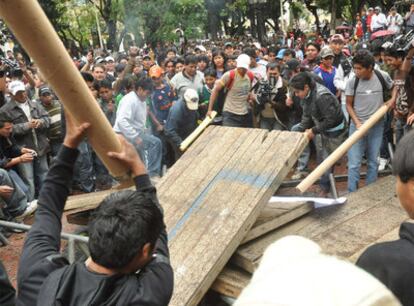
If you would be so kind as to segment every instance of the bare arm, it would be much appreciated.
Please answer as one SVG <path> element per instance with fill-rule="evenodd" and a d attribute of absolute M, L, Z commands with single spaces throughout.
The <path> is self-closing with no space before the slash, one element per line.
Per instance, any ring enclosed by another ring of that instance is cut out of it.
<path fill-rule="evenodd" d="M 224 87 L 224 85 L 219 81 L 216 82 L 209 100 L 209 103 L 207 115 L 210 116 L 219 93 Z"/>

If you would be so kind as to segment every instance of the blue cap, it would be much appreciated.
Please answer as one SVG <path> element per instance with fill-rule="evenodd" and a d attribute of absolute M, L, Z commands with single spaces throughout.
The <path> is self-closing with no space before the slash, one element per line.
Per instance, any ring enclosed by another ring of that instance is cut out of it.
<path fill-rule="evenodd" d="M 286 50 L 287 49 L 281 49 L 278 53 L 276 57 L 276 58 L 281 59 L 283 59 L 284 54 Z"/>

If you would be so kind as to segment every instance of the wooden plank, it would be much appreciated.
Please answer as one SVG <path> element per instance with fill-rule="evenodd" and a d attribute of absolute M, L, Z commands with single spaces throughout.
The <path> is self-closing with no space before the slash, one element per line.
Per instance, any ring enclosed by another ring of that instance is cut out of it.
<path fill-rule="evenodd" d="M 186 179 L 177 178 L 178 189 L 171 188 L 166 192 L 160 187 L 159 196 L 166 213 L 166 220 L 169 231 L 171 259 L 175 274 L 175 290 L 170 305 L 196 305 L 205 293 L 257 218 L 261 209 L 268 201 L 296 160 L 306 142 L 304 135 L 285 132 L 270 132 L 254 129 L 230 129 L 239 131 L 238 139 L 229 146 L 224 142 L 210 150 L 202 159 L 198 158 L 193 167 L 185 170 Z M 220 128 L 226 130 L 230 128 Z"/>
<path fill-rule="evenodd" d="M 226 274 L 220 274 L 212 288 L 216 291 L 224 295 L 234 292 L 239 293 L 241 285 L 234 285 L 228 275 L 235 279 L 246 277 L 246 271 L 254 272 L 266 247 L 278 239 L 287 235 L 300 235 L 313 240 L 319 244 L 325 252 L 355 262 L 366 248 L 373 244 L 397 239 L 399 228 L 401 223 L 408 220 L 406 213 L 401 207 L 394 191 L 395 179 L 391 176 L 380 180 L 375 184 L 365 187 L 349 196 L 347 204 L 342 207 L 319 209 L 314 211 L 309 214 L 240 247 L 236 252 L 244 256 L 235 255 L 231 262 L 243 267 L 244 273 L 240 273 L 240 268 L 236 269 L 230 265 L 226 266 Z M 236 293 L 228 296 L 236 298 Z"/>
<path fill-rule="evenodd" d="M 241 291 L 247 286 L 250 280 L 251 276 L 252 275 L 237 267 L 233 266 L 228 266 L 223 269 L 219 276 L 213 284 L 211 289 L 224 295 L 229 297 L 236 298 L 240 295 Z"/>
<path fill-rule="evenodd" d="M 203 296 L 257 219 L 260 212 L 288 173 L 307 143 L 306 137 L 300 133 L 282 132 L 276 131 L 270 132 L 260 129 L 249 129 L 218 127 L 209 127 L 170 170 L 158 185 L 158 195 L 165 212 L 165 221 L 168 229 L 171 260 L 175 273 L 175 289 L 170 305 L 196 305 Z M 85 217 L 83 208 L 75 210 L 80 216 Z M 270 222 L 269 217 L 261 223 L 262 227 Z M 90 210 L 96 203 L 88 203 Z"/>
<path fill-rule="evenodd" d="M 264 208 L 261 212 L 258 218 L 252 228 L 243 240 L 242 244 L 246 243 L 282 226 L 283 225 L 304 215 L 308 213 L 313 210 L 313 204 L 309 202 L 284 203 L 280 202 L 269 202 Z"/>
<path fill-rule="evenodd" d="M 375 184 L 368 186 L 349 196 L 347 204 L 339 206 L 315 210 L 306 216 L 281 228 L 240 247 L 232 258 L 233 263 L 251 273 L 255 270 L 265 249 L 274 241 L 286 235 L 300 235 L 311 239 L 320 244 L 327 253 L 343 257 L 351 256 L 364 246 L 370 244 L 397 226 L 407 218 L 405 213 L 399 204 L 394 193 L 394 178 L 388 177 Z M 386 220 L 386 222 L 378 222 L 378 220 Z"/>
<path fill-rule="evenodd" d="M 246 243 L 282 226 L 283 225 L 308 213 L 313 209 L 313 204 L 304 202 L 291 203 L 269 202 L 264 207 L 254 225 L 243 240 L 241 244 Z M 70 210 L 73 208 L 72 203 L 79 205 L 80 209 L 74 209 L 66 215 L 68 223 L 80 225 L 87 225 L 89 216 L 92 208 L 93 209 L 97 203 L 99 203 L 107 194 L 104 196 L 98 196 L 91 201 L 94 203 L 87 205 L 81 203 L 87 203 L 90 197 L 88 196 L 82 199 L 82 195 L 76 195 L 77 198 L 72 200 L 76 202 L 71 202 Z"/>

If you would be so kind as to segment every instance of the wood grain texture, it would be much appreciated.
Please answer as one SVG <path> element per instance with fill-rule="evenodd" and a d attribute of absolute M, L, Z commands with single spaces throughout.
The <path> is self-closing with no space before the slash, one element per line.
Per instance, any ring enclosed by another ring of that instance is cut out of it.
<path fill-rule="evenodd" d="M 272 132 L 256 129 L 244 129 L 217 127 L 210 127 L 211 133 L 216 129 L 221 136 L 213 139 L 204 149 L 197 147 L 198 140 L 169 172 L 159 188 L 159 199 L 165 210 L 165 218 L 169 234 L 171 259 L 175 274 L 175 289 L 170 305 L 196 305 L 208 289 L 254 223 L 263 207 L 274 193 L 297 159 L 307 141 L 302 134 L 276 131 Z M 175 182 L 171 185 L 164 183 L 169 180 Z M 203 141 L 204 135 L 199 139 Z"/>
<path fill-rule="evenodd" d="M 162 179 L 157 186 L 159 200 L 164 209 L 169 241 L 171 260 L 175 274 L 174 293 L 170 305 L 197 305 L 253 225 L 264 208 L 294 164 L 307 143 L 307 138 L 300 133 L 274 131 L 270 132 L 262 129 L 247 129 L 210 126 L 190 147 Z M 72 222 L 78 219 L 84 223 L 87 218 L 87 210 L 94 209 L 106 194 L 105 192 L 94 196 L 85 196 L 87 203 L 82 204 L 79 198 L 72 198 L 66 208 L 76 208 L 69 218 Z M 255 231 L 262 234 L 275 227 L 272 216 L 277 210 L 271 206 L 259 222 L 260 228 Z M 286 218 L 286 209 L 280 209 L 278 213 Z M 306 213 L 299 204 L 298 210 L 302 209 L 301 214 Z"/>
<path fill-rule="evenodd" d="M 244 239 L 243 238 L 242 244 L 246 243 L 282 226 L 283 225 L 304 215 L 308 213 L 313 210 L 313 204 L 309 202 L 281 203 L 283 202 L 268 202 L 264 208 L 261 212 L 258 218 L 253 226 Z"/>
<path fill-rule="evenodd" d="M 233 286 L 229 279 L 228 275 L 232 275 L 233 280 L 247 276 L 246 271 L 253 273 L 257 266 L 264 251 L 270 244 L 278 239 L 287 235 L 300 235 L 308 238 L 318 243 L 327 254 L 331 254 L 350 261 L 355 262 L 364 250 L 371 245 L 380 242 L 398 239 L 398 232 L 401 223 L 408 220 L 408 216 L 401 207 L 395 193 L 395 178 L 390 176 L 382 179 L 375 183 L 349 195 L 346 205 L 314 210 L 308 214 L 259 238 L 239 247 L 230 262 L 238 266 L 237 270 L 230 265 L 226 266 L 226 275 L 220 274 L 212 288 L 223 294 L 240 291 L 240 285 Z M 240 266 L 245 272 L 240 272 Z M 237 298 L 236 294 L 229 296 Z"/>
<path fill-rule="evenodd" d="M 264 251 L 272 242 L 286 235 L 299 235 L 311 239 L 320 244 L 326 253 L 348 258 L 364 247 L 372 243 L 398 226 L 403 221 L 407 219 L 406 213 L 400 206 L 394 190 L 395 181 L 393 177 L 388 177 L 349 195 L 347 204 L 315 210 L 304 217 L 280 228 L 251 242 L 241 246 L 233 257 L 233 263 L 252 273 L 257 266 Z"/>

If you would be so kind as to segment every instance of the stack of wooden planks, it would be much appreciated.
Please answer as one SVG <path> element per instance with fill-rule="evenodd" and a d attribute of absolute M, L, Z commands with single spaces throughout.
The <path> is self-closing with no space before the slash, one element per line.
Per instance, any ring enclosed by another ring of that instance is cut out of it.
<path fill-rule="evenodd" d="M 297 159 L 307 142 L 303 134 L 296 133 L 220 127 L 209 127 L 205 132 L 170 170 L 157 186 L 160 201 L 165 211 L 165 218 L 168 230 L 171 259 L 175 274 L 175 288 L 171 305 L 196 305 L 209 288 L 227 296 L 236 298 L 248 283 L 267 246 L 283 236 L 295 234 L 315 240 L 328 253 L 355 261 L 361 252 L 372 243 L 397 237 L 399 224 L 408 218 L 398 203 L 394 190 L 395 181 L 393 177 L 388 177 L 349 195 L 347 204 L 313 210 L 312 203 L 269 203 L 269 199 L 275 192 Z M 71 197 L 66 204 L 66 209 L 72 210 L 68 217 L 73 223 L 87 224 L 89 212 L 111 191 Z"/>
<path fill-rule="evenodd" d="M 265 233 L 309 211 L 311 207 L 307 203 L 281 204 L 268 204 L 270 198 L 276 191 L 294 164 L 307 143 L 306 135 L 298 133 L 274 131 L 270 132 L 262 129 L 247 129 L 212 126 L 207 129 L 167 173 L 157 186 L 158 197 L 164 209 L 169 239 L 171 260 L 175 273 L 175 289 L 170 305 L 197 305 L 241 243 L 256 239 Z M 66 202 L 66 209 L 73 209 L 67 219 L 75 223 L 87 223 L 88 211 L 94 208 L 108 192 L 98 194 L 72 197 Z"/>
<path fill-rule="evenodd" d="M 361 252 L 372 243 L 397 237 L 399 224 L 408 218 L 398 203 L 394 190 L 395 180 L 391 176 L 349 195 L 347 204 L 313 210 L 312 203 L 269 203 L 269 199 L 275 192 L 297 159 L 307 142 L 303 134 L 296 133 L 220 127 L 209 127 L 205 132 L 170 170 L 157 186 L 160 201 L 165 211 L 165 218 L 169 235 L 171 259 L 175 274 L 175 288 L 173 297 L 170 305 L 196 305 L 209 288 L 227 296 L 236 298 L 248 283 L 267 246 L 283 236 L 295 234 L 315 240 L 328 253 L 355 261 Z M 112 190 L 88 195 L 75 196 L 68 199 L 65 207 L 71 211 L 67 218 L 74 223 L 86 225 L 91 210 Z"/>
<path fill-rule="evenodd" d="M 253 240 L 243 244 L 238 248 L 225 268 L 213 284 L 212 289 L 228 296 L 236 298 L 248 283 L 252 274 L 258 265 L 264 251 L 270 244 L 278 239 L 287 235 L 299 235 L 311 239 L 319 244 L 325 252 L 354 262 L 367 247 L 377 242 L 397 239 L 400 224 L 409 218 L 401 207 L 395 193 L 395 178 L 390 176 L 379 180 L 374 184 L 365 187 L 354 193 L 350 193 L 346 204 L 313 210 L 312 212 Z"/>

